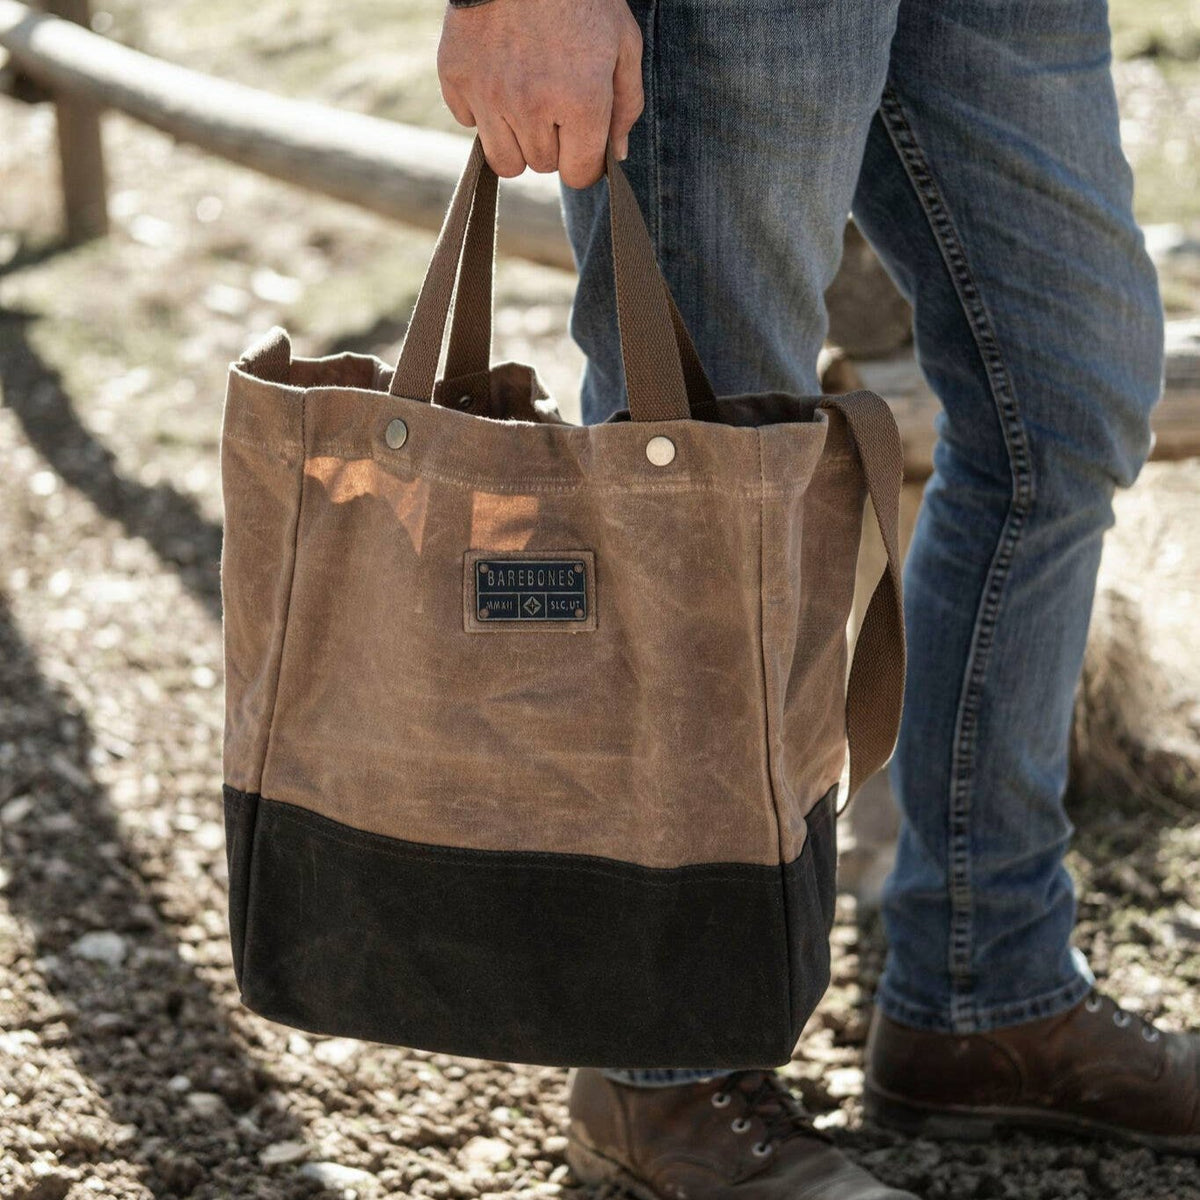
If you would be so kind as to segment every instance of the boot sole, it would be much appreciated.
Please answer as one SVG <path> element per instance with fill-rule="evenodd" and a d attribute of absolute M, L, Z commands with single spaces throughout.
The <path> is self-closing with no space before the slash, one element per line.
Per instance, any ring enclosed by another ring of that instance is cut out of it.
<path fill-rule="evenodd" d="M 1040 1109 L 996 1106 L 961 1107 L 949 1106 L 937 1107 L 907 1100 L 867 1083 L 864 1087 L 864 1113 L 875 1124 L 910 1136 L 941 1140 L 978 1141 L 990 1140 L 1004 1130 L 1061 1134 L 1092 1139 L 1111 1139 L 1159 1151 L 1190 1156 L 1200 1156 L 1200 1135 L 1167 1136 L 1144 1133 L 1086 1118 L 1048 1112 Z"/>
<path fill-rule="evenodd" d="M 617 1188 L 639 1200 L 663 1200 L 660 1196 L 618 1162 L 585 1145 L 576 1138 L 568 1137 L 568 1144 L 565 1151 L 566 1162 L 577 1179 L 587 1187 L 607 1186 Z"/>

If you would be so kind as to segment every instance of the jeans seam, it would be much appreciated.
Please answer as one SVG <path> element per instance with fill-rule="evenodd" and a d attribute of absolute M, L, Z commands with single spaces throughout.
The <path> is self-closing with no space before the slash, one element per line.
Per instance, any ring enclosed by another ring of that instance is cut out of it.
<path fill-rule="evenodd" d="M 880 100 L 880 117 L 930 225 L 980 355 L 1005 442 L 1012 482 L 1012 498 L 985 580 L 976 615 L 957 712 L 951 760 L 949 829 L 951 918 L 948 957 L 951 990 L 950 1019 L 954 1028 L 973 1026 L 977 1018 L 972 997 L 973 910 L 970 825 L 981 699 L 1003 597 L 1016 549 L 1034 503 L 1034 475 L 1027 435 L 993 322 L 970 267 L 965 248 L 938 183 L 915 134 L 893 82 L 889 81 Z"/>
<path fill-rule="evenodd" d="M 650 200 L 648 206 L 649 233 L 661 265 L 662 205 L 661 161 L 662 133 L 659 101 L 661 60 L 657 53 L 659 10 L 658 0 L 650 0 L 643 39 L 643 50 L 647 65 L 645 106 L 649 119 L 647 124 L 650 142 L 646 157 L 650 188 Z"/>

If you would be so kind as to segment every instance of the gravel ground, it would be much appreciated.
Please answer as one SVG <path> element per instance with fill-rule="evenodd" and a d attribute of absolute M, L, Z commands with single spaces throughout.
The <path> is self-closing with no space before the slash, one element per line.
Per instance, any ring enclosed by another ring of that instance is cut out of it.
<path fill-rule="evenodd" d="M 297 1035 L 239 1008 L 227 946 L 220 790 L 219 498 L 216 449 L 224 366 L 253 332 L 285 319 L 305 352 L 355 346 L 390 354 L 401 327 L 387 314 L 407 312 L 430 241 L 226 168 L 118 121 L 111 126 L 115 229 L 107 243 L 64 253 L 52 244 L 50 114 L 0 109 L 0 225 L 23 236 L 0 234 L 0 914 L 0 1197 L 7 1200 L 214 1198 L 581 1196 L 562 1159 L 566 1073 Z M 1021 1137 L 967 1147 L 896 1140 L 861 1122 L 861 1047 L 882 949 L 878 926 L 844 897 L 835 934 L 835 981 L 787 1073 L 836 1141 L 887 1180 L 933 1200 L 960 1198 L 1200 1200 L 1194 1162 L 1115 1146 Z M 1117 998 L 1175 1029 L 1195 1025 L 1200 968 L 1200 829 L 1191 810 L 1088 804 L 1073 807 L 1080 839 L 1070 862 L 1081 887 L 1080 943 Z M 556 274 L 508 264 L 500 274 L 499 353 L 536 362 L 557 391 L 570 392 L 580 360 L 562 334 L 571 283 Z"/>

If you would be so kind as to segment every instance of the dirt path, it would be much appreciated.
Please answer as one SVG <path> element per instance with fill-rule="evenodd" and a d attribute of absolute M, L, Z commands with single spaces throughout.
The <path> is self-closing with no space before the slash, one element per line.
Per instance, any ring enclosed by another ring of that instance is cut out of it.
<path fill-rule="evenodd" d="M 0 920 L 0 1195 L 16 1200 L 90 1197 L 509 1196 L 573 1194 L 561 1153 L 565 1073 L 300 1036 L 245 1013 L 237 1004 L 224 927 L 224 869 L 219 807 L 220 687 L 213 477 L 208 469 L 198 498 L 171 482 L 143 482 L 122 467 L 27 335 L 29 322 L 7 310 L 0 317 L 4 406 L 0 411 L 0 563 L 0 834 L 3 844 Z M 859 929 L 847 902 L 835 933 L 837 979 L 791 1071 L 810 1105 L 846 1146 L 886 1178 L 928 1197 L 1078 1200 L 1083 1197 L 1200 1198 L 1194 1164 L 1145 1152 L 1021 1138 L 994 1145 L 948 1147 L 898 1142 L 860 1127 L 859 1101 L 864 992 L 879 971 L 878 931 Z M 1083 942 L 1123 997 L 1179 1026 L 1190 1016 L 1200 973 L 1200 922 L 1194 873 L 1200 835 L 1143 814 L 1091 814 L 1075 864 L 1083 882 Z M 169 417 L 149 395 L 139 406 L 146 430 Z M 195 399 L 211 438 L 218 404 L 212 394 Z"/>

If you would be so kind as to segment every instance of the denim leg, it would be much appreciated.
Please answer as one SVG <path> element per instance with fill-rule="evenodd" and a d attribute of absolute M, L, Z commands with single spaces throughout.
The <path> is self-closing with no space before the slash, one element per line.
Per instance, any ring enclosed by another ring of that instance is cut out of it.
<path fill-rule="evenodd" d="M 661 265 L 718 394 L 774 390 L 813 394 L 817 391 L 816 360 L 828 324 L 822 297 L 838 266 L 843 228 L 855 187 L 867 132 L 884 84 L 895 17 L 895 0 L 639 0 L 630 0 L 643 32 L 646 110 L 632 132 L 625 169 L 642 208 Z M 587 357 L 581 395 L 585 422 L 600 421 L 626 405 L 613 292 L 606 183 L 586 190 L 563 189 L 564 215 L 580 274 L 570 330 Z M 611 1072 L 611 1078 L 628 1082 L 686 1082 L 696 1072 Z"/>
<path fill-rule="evenodd" d="M 630 0 L 643 34 L 644 113 L 632 131 L 625 169 L 642 209 L 660 264 L 718 394 L 778 389 L 809 394 L 817 391 L 816 360 L 827 326 L 823 296 L 839 265 L 843 225 L 850 206 L 868 127 L 884 83 L 898 0 Z M 598 422 L 626 405 L 614 305 L 606 182 L 588 189 L 563 189 L 564 216 L 580 275 L 570 330 L 587 357 L 582 386 L 583 420 Z"/>
<path fill-rule="evenodd" d="M 1070 722 L 1112 491 L 1133 481 L 1149 449 L 1148 412 L 1161 392 L 1162 323 L 1155 278 L 1132 214 L 1130 172 L 1120 150 L 1104 0 L 903 0 L 884 99 L 869 137 L 854 213 L 914 306 L 918 359 L 943 404 L 934 469 L 905 570 L 909 662 L 907 705 L 892 774 L 903 820 L 896 864 L 883 898 L 889 954 L 877 1001 L 891 1017 L 918 1027 L 966 1032 L 1035 1019 L 1070 1007 L 1090 988 L 1090 973 L 1070 944 L 1075 896 L 1062 859 L 1072 830 L 1063 808 Z"/>

